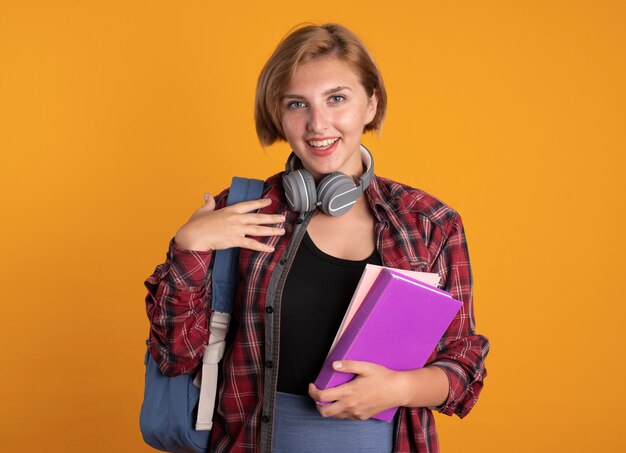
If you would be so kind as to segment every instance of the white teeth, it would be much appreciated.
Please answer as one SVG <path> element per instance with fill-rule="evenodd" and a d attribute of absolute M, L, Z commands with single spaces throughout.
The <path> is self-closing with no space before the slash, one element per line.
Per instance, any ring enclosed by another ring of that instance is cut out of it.
<path fill-rule="evenodd" d="M 306 142 L 311 146 L 320 149 L 328 147 L 333 144 L 339 139 L 337 138 L 333 138 L 335 139 L 330 139 L 318 141 L 310 141 Z"/>

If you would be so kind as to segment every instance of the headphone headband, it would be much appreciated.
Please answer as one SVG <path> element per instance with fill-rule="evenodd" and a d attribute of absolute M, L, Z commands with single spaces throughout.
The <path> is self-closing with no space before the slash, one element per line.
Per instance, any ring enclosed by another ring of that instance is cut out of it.
<path fill-rule="evenodd" d="M 358 182 L 357 186 L 362 186 L 362 193 L 369 185 L 373 177 L 373 157 L 371 153 L 364 145 L 360 144 L 360 149 L 362 161 L 366 166 L 365 172 L 359 177 L 355 177 Z M 285 170 L 286 174 L 292 173 L 295 169 L 295 166 L 299 159 L 292 150 L 285 165 Z"/>
<path fill-rule="evenodd" d="M 283 185 L 288 203 L 291 209 L 298 212 L 306 212 L 311 211 L 319 207 L 324 213 L 334 216 L 342 215 L 350 209 L 372 181 L 374 164 L 372 155 L 365 146 L 360 145 L 362 160 L 366 167 L 365 172 L 359 177 L 351 177 L 340 172 L 334 172 L 324 177 L 317 186 L 310 173 L 305 169 L 295 170 L 295 166 L 298 161 L 297 157 L 292 151 L 285 165 L 285 174 L 283 178 Z"/>

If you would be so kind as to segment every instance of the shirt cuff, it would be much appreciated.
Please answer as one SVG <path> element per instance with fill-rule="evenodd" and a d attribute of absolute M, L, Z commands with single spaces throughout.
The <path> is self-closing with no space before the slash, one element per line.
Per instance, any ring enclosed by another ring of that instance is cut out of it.
<path fill-rule="evenodd" d="M 168 253 L 168 261 L 169 265 L 168 274 L 168 282 L 177 287 L 199 288 L 204 286 L 205 278 L 213 256 L 213 251 L 201 251 L 187 250 L 176 247 L 173 238 L 170 242 Z"/>
<path fill-rule="evenodd" d="M 459 377 L 457 373 L 450 368 L 450 364 L 445 361 L 440 361 L 431 363 L 427 366 L 438 366 L 447 376 L 449 384 L 449 391 L 447 399 L 439 406 L 434 407 L 433 409 L 443 414 L 452 416 L 457 410 L 459 395 L 463 394 L 463 391 L 465 384 Z M 461 417 L 466 414 L 460 415 Z"/>

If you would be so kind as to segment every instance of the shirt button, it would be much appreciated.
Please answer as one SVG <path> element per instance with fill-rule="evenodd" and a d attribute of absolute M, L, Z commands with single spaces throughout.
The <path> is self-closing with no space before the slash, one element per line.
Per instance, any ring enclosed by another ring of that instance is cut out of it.
<path fill-rule="evenodd" d="M 279 264 L 283 265 L 287 262 L 286 261 L 285 259 L 281 259 L 279 263 Z"/>
<path fill-rule="evenodd" d="M 262 416 L 262 421 L 266 423 L 269 422 L 270 418 L 269 416 L 265 415 Z"/>
<path fill-rule="evenodd" d="M 298 218 L 296 222 L 296 224 L 300 225 L 301 224 L 303 223 L 303 219 L 299 218 Z"/>
<path fill-rule="evenodd" d="M 267 361 L 266 363 L 266 367 L 268 368 L 272 368 L 273 366 L 273 362 L 271 361 Z"/>
<path fill-rule="evenodd" d="M 273 313 L 273 307 L 271 306 L 267 306 L 265 310 L 268 313 Z"/>

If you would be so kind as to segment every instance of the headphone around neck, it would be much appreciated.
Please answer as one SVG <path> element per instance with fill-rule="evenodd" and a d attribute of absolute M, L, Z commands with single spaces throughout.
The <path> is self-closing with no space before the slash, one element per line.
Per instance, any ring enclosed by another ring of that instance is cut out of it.
<path fill-rule="evenodd" d="M 374 162 L 371 153 L 364 146 L 360 145 L 362 160 L 366 167 L 366 171 L 359 177 L 353 178 L 341 172 L 334 172 L 324 177 L 317 186 L 311 174 L 305 169 L 294 169 L 298 160 L 293 151 L 287 160 L 285 172 L 283 176 L 283 186 L 289 207 L 295 212 L 307 212 L 312 211 L 319 207 L 326 215 L 337 216 L 345 214 L 356 202 L 359 197 L 369 185 L 373 177 Z"/>

